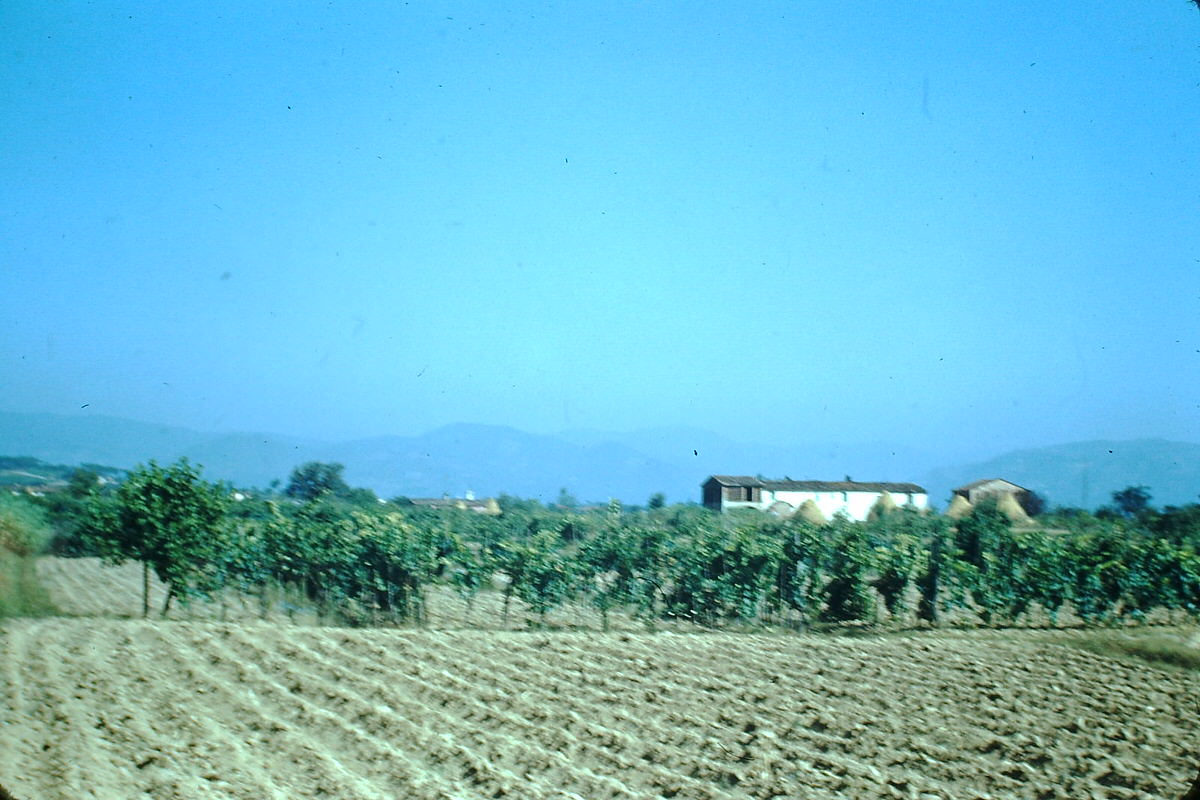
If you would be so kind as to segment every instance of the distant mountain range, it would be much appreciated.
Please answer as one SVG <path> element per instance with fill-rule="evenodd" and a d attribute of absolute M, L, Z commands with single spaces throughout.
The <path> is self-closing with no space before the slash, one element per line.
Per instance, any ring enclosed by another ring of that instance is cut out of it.
<path fill-rule="evenodd" d="M 1140 439 L 1127 441 L 1090 441 L 1013 451 L 982 462 L 963 466 L 934 469 L 924 476 L 924 485 L 931 490 L 931 497 L 943 498 L 955 487 L 979 478 L 1001 477 L 1036 491 L 1048 499 L 1051 505 L 1074 506 L 1091 509 L 1111 502 L 1111 493 L 1131 485 L 1149 486 L 1154 506 L 1181 505 L 1200 502 L 1200 445 L 1159 439 Z"/>
<path fill-rule="evenodd" d="M 345 463 L 348 483 L 373 489 L 381 496 L 436 497 L 474 492 L 481 497 L 507 494 L 553 501 L 564 487 L 583 502 L 603 502 L 613 496 L 629 504 L 644 504 L 652 493 L 664 492 L 669 502 L 699 501 L 699 484 L 710 474 L 745 474 L 797 478 L 914 481 L 928 488 L 932 502 L 944 506 L 952 488 L 980 478 L 1002 477 L 1045 495 L 1051 504 L 1094 507 L 1109 501 L 1111 492 L 1132 485 L 1147 485 L 1157 506 L 1200 501 L 1200 445 L 1152 439 L 1117 442 L 1083 442 L 1016 451 L 966 465 L 943 466 L 931 452 L 885 444 L 810 443 L 790 446 L 736 442 L 707 430 L 681 427 L 649 429 L 626 433 L 580 430 L 540 436 L 501 426 L 456 423 L 419 436 L 381 436 L 342 442 L 330 442 L 271 434 L 206 432 L 111 417 L 0 412 L 0 455 L 34 457 L 56 464 L 103 464 L 126 469 L 154 458 L 163 464 L 184 456 L 203 466 L 206 478 L 225 480 L 242 487 L 265 487 L 277 480 L 285 484 L 293 467 L 310 460 Z"/>

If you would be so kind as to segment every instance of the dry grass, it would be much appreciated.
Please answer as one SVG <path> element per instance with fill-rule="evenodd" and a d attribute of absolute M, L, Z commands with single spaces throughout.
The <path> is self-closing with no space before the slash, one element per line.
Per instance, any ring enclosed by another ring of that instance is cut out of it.
<path fill-rule="evenodd" d="M 1200 632 L 1193 628 L 1175 628 L 1152 630 L 1098 630 L 1082 632 L 1064 641 L 1072 645 L 1104 656 L 1128 659 L 1132 658 L 1159 666 L 1166 665 L 1193 671 L 1200 671 Z"/>

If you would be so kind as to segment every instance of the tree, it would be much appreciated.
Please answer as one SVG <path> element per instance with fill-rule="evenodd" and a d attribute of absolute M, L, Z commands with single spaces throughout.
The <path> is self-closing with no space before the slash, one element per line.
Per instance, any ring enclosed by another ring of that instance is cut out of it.
<path fill-rule="evenodd" d="M 348 497 L 352 491 L 342 476 L 345 466 L 341 464 L 312 461 L 296 467 L 292 472 L 284 495 L 306 501 L 314 500 L 328 493 L 336 497 Z"/>
<path fill-rule="evenodd" d="M 1113 501 L 1120 513 L 1127 518 L 1134 518 L 1150 508 L 1149 503 L 1151 496 L 1148 486 L 1138 486 L 1129 486 L 1121 490 L 1112 492 Z"/>
<path fill-rule="evenodd" d="M 559 492 L 556 504 L 559 508 L 566 509 L 573 509 L 577 508 L 579 504 L 577 499 L 566 487 L 562 487 Z"/>
<path fill-rule="evenodd" d="M 955 544 L 960 554 L 963 568 L 961 575 L 975 602 L 982 608 L 985 621 L 991 623 L 997 614 L 1009 608 L 1015 588 L 1012 577 L 1012 562 L 1013 554 L 1010 519 L 998 505 L 997 497 L 991 496 L 983 499 L 956 525 Z"/>
<path fill-rule="evenodd" d="M 1019 494 L 1018 501 L 1021 507 L 1029 517 L 1033 518 L 1041 515 L 1047 510 L 1048 505 L 1045 497 L 1036 491 L 1030 490 Z"/>
<path fill-rule="evenodd" d="M 665 505 L 665 496 L 663 492 L 658 492 L 651 495 L 648 501 L 648 509 L 662 509 Z"/>
<path fill-rule="evenodd" d="M 103 482 L 98 472 L 82 466 L 72 471 L 66 488 L 62 491 L 47 494 L 38 501 L 45 508 L 54 533 L 49 552 L 61 556 L 75 556 L 94 555 L 85 547 L 78 534 L 79 522 L 84 513 L 90 498 L 101 491 Z"/>
<path fill-rule="evenodd" d="M 84 538 L 107 560 L 115 564 L 131 559 L 143 562 L 143 617 L 149 614 L 149 573 L 151 569 L 169 588 L 163 611 L 164 615 L 175 597 L 185 601 L 195 595 L 207 596 L 219 586 L 219 567 L 225 548 L 224 517 L 228 502 L 224 488 L 199 479 L 200 468 L 183 459 L 165 469 L 153 461 L 133 469 L 113 497 L 96 496 L 91 502 L 83 526 Z"/>

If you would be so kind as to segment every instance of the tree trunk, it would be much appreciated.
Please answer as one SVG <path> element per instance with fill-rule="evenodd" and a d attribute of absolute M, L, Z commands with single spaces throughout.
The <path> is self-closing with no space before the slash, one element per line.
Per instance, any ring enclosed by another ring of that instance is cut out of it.
<path fill-rule="evenodd" d="M 161 613 L 162 618 L 166 618 L 174 595 L 174 591 L 173 586 L 168 588 L 168 592 Z"/>
<path fill-rule="evenodd" d="M 148 562 L 143 561 L 143 618 L 148 618 L 150 607 L 149 595 L 150 589 L 150 570 Z"/>

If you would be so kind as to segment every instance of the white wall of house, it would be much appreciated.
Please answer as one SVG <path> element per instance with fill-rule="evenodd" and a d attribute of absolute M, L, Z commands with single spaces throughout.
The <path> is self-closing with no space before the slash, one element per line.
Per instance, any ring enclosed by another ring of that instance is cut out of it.
<path fill-rule="evenodd" d="M 866 520 L 870 511 L 878 501 L 882 493 L 869 491 L 825 492 L 763 489 L 761 503 L 739 502 L 725 502 L 725 507 L 756 507 L 765 510 L 778 501 L 785 502 L 795 509 L 808 500 L 812 500 L 826 518 L 830 519 L 839 512 L 853 520 Z M 898 507 L 911 505 L 918 509 L 928 508 L 928 495 L 921 493 L 894 493 L 891 498 Z"/>

